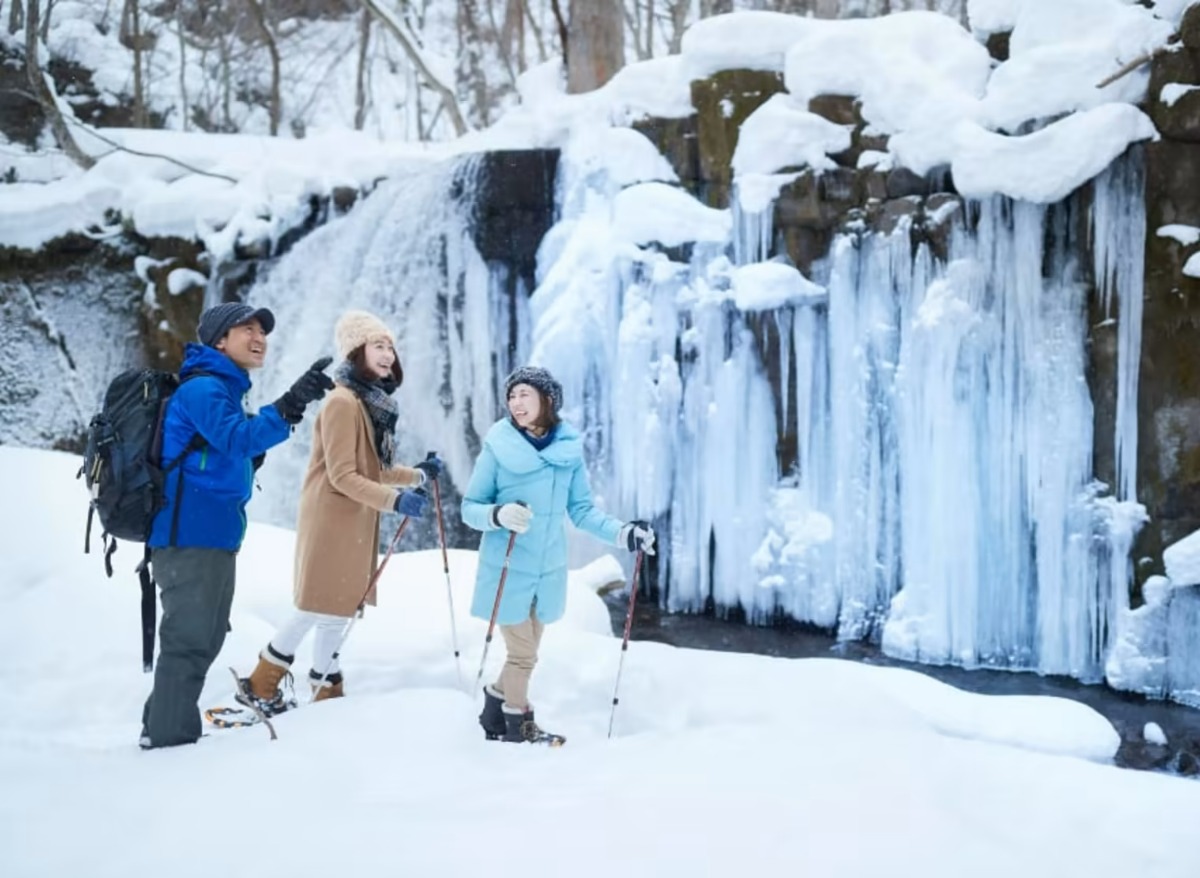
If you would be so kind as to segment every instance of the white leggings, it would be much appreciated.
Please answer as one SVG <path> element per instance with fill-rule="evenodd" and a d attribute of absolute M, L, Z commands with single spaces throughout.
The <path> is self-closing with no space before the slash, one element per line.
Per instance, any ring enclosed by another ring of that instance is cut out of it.
<path fill-rule="evenodd" d="M 331 674 L 341 670 L 338 661 L 334 656 L 346 626 L 351 620 L 346 617 L 317 613 L 296 609 L 271 640 L 271 647 L 280 654 L 289 656 L 294 655 L 298 646 L 310 629 L 315 628 L 312 662 L 312 668 L 319 674 Z"/>

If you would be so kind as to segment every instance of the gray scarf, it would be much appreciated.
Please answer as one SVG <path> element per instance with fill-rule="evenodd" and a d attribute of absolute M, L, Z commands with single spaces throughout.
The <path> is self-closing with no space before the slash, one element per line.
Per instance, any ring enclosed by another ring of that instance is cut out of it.
<path fill-rule="evenodd" d="M 374 430 L 376 451 L 383 468 L 391 467 L 394 458 L 395 446 L 394 432 L 398 421 L 398 405 L 391 395 L 398 387 L 390 377 L 366 383 L 356 372 L 353 363 L 345 359 L 337 368 L 334 374 L 335 380 L 350 389 L 365 405 Z"/>

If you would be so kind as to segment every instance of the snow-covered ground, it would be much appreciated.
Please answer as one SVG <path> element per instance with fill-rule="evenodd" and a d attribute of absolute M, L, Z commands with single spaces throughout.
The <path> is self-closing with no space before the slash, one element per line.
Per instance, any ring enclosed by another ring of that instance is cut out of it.
<path fill-rule="evenodd" d="M 1193 878 L 1200 862 L 1194 838 L 1200 783 L 1111 767 L 1118 735 L 1098 714 L 1074 702 L 1038 697 L 992 697 L 966 694 L 915 673 L 830 660 L 782 660 L 633 643 L 627 655 L 615 736 L 605 738 L 620 646 L 590 585 L 607 578 L 605 564 L 574 576 L 568 618 L 549 629 L 533 690 L 540 722 L 571 739 L 558 751 L 485 743 L 474 720 L 479 707 L 458 684 L 450 640 L 446 595 L 438 551 L 396 555 L 383 577 L 380 605 L 357 626 L 343 654 L 348 697 L 279 717 L 276 743 L 260 728 L 212 732 L 196 746 L 144 753 L 135 744 L 141 705 L 151 679 L 140 672 L 134 547 L 117 552 L 115 579 L 104 579 L 100 558 L 80 552 L 87 494 L 74 477 L 77 457 L 0 446 L 0 479 L 10 500 L 0 510 L 0 637 L 8 657 L 0 666 L 4 710 L 0 725 L 0 871 L 8 878 L 147 874 L 292 876 L 377 873 L 452 876 L 549 874 L 630 875 L 1045 876 Z M 226 664 L 245 670 L 290 605 L 291 532 L 252 524 L 242 556 L 231 633 L 204 690 L 206 704 L 229 699 Z M 458 550 L 450 558 L 464 679 L 475 677 L 485 625 L 466 616 L 475 554 Z M 489 654 L 489 678 L 502 659 L 502 645 Z"/>

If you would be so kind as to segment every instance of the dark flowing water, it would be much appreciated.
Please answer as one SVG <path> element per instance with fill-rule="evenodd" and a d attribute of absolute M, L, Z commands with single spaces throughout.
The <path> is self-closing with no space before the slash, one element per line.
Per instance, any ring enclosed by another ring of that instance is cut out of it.
<path fill-rule="evenodd" d="M 636 604 L 631 639 L 658 642 L 681 647 L 748 653 L 787 658 L 837 658 L 873 665 L 909 668 L 963 690 L 990 695 L 1041 695 L 1067 698 L 1086 704 L 1108 719 L 1120 735 L 1121 743 L 1114 762 L 1124 768 L 1161 771 L 1195 777 L 1200 776 L 1200 710 L 1117 691 L 1101 685 L 1085 685 L 1074 679 L 1008 671 L 976 670 L 904 662 L 886 656 L 874 645 L 858 642 L 839 642 L 826 632 L 800 625 L 767 628 L 750 626 L 705 615 L 669 614 L 661 611 L 653 601 L 640 601 Z M 615 591 L 605 597 L 616 635 L 622 636 L 628 603 L 625 595 Z M 1149 721 L 1159 725 L 1167 737 L 1167 745 L 1151 744 L 1144 739 L 1144 727 Z"/>

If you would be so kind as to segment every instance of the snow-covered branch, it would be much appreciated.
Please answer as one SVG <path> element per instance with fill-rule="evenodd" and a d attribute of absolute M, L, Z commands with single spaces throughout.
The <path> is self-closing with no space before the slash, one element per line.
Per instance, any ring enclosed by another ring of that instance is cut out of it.
<path fill-rule="evenodd" d="M 468 132 L 468 127 L 458 105 L 453 88 L 437 75 L 419 47 L 418 42 L 405 23 L 401 21 L 382 5 L 381 0 L 364 0 L 365 5 L 399 42 L 412 63 L 433 90 L 437 92 L 458 136 Z"/>

